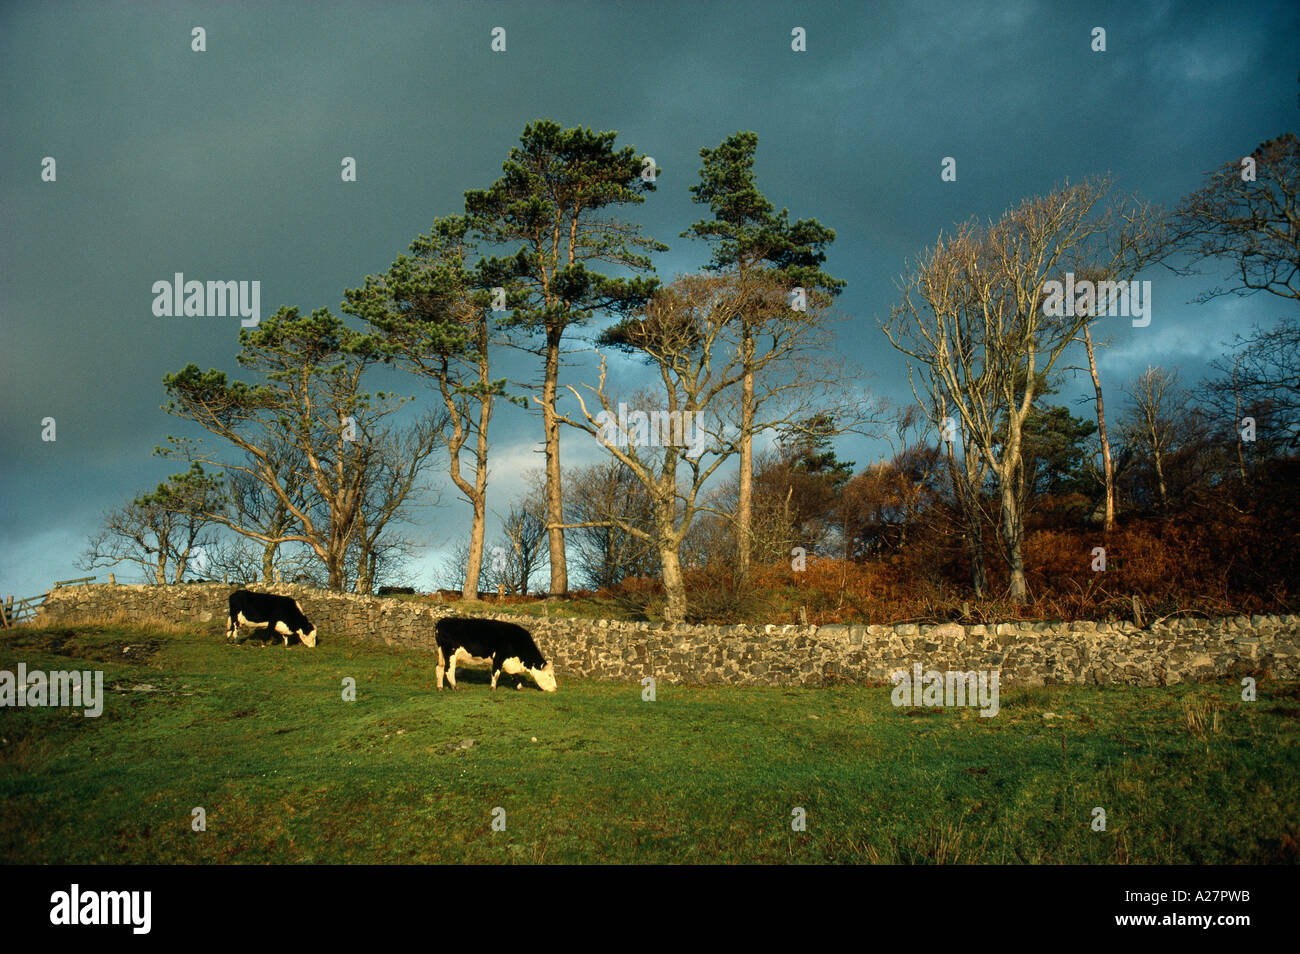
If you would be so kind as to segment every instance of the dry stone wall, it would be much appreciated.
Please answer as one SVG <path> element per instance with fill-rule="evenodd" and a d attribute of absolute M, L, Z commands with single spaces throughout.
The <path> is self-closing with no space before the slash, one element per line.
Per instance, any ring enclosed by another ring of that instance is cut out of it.
<path fill-rule="evenodd" d="M 1001 670 L 1001 686 L 1075 683 L 1161 685 L 1241 674 L 1264 674 L 1282 680 L 1300 678 L 1300 617 L 1275 615 L 1213 619 L 1172 619 L 1141 629 L 1128 622 L 1026 622 L 980 625 L 733 625 L 655 624 L 602 620 L 526 619 L 501 613 L 497 618 L 520 622 L 530 630 L 546 658 L 554 660 L 558 677 L 636 682 L 649 675 L 664 683 L 822 686 L 838 682 L 886 683 L 896 670 Z M 368 640 L 434 652 L 434 625 L 437 618 L 456 612 L 453 604 L 340 594 L 291 585 L 249 587 L 298 598 L 323 644 L 333 639 Z M 37 625 L 60 625 L 124 613 L 132 617 L 224 625 L 230 584 L 173 586 L 100 584 L 56 589 L 43 606 Z"/>

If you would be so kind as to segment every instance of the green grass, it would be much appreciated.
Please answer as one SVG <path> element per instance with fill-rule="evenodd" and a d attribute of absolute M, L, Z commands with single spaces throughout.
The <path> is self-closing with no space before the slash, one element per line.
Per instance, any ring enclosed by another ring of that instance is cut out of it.
<path fill-rule="evenodd" d="M 1164 688 L 1052 688 L 1002 692 L 1000 715 L 981 719 L 974 710 L 895 709 L 887 688 L 839 687 L 826 690 L 658 687 L 657 702 L 642 702 L 640 686 L 563 679 L 558 694 L 488 688 L 486 672 L 461 668 L 460 691 L 437 693 L 431 655 L 328 638 L 315 649 L 226 645 L 217 626 L 185 630 L 102 627 L 5 631 L 0 637 L 0 669 L 104 669 L 106 710 L 97 720 L 61 709 L 0 708 L 0 859 L 13 863 L 520 862 L 1295 863 L 1300 824 L 1300 687 L 1261 682 L 1258 702 L 1244 703 L 1234 682 Z M 1105 833 L 1089 828 L 1094 805 L 1108 813 Z M 790 830 L 794 807 L 807 810 L 807 832 Z M 206 809 L 207 831 L 191 831 L 193 807 Z M 341 700 L 343 678 L 356 679 L 357 702 Z M 490 828 L 495 807 L 505 809 L 506 831 Z"/>

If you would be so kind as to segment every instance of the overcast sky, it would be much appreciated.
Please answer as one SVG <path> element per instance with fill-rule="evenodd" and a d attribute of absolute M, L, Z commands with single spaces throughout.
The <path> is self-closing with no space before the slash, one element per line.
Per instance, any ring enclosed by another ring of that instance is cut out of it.
<path fill-rule="evenodd" d="M 1110 173 L 1118 187 L 1168 205 L 1199 185 L 1205 172 L 1299 125 L 1300 6 L 1290 1 L 1249 3 L 867 2 L 453 2 L 435 3 L 6 3 L 0 7 L 0 244 L 0 311 L 4 328 L 0 385 L 0 593 L 28 596 L 81 572 L 73 565 L 103 515 L 181 468 L 151 455 L 168 434 L 202 434 L 161 411 L 163 376 L 191 362 L 235 373 L 239 318 L 155 318 L 151 285 L 180 271 L 190 280 L 260 280 L 262 317 L 284 305 L 337 310 L 344 289 L 383 269 L 438 217 L 462 211 L 464 190 L 489 186 L 529 120 L 618 131 L 618 142 L 656 158 L 659 190 L 627 215 L 672 249 L 655 260 L 661 279 L 703 266 L 708 248 L 677 236 L 704 213 L 687 192 L 698 176 L 700 151 L 740 129 L 758 133 L 757 181 L 772 203 L 837 230 L 826 269 L 845 281 L 840 350 L 864 369 L 864 385 L 899 402 L 908 399 L 904 364 L 879 331 L 905 263 L 956 221 L 996 216 L 1021 199 L 1086 176 Z M 1288 303 L 1265 296 L 1188 304 L 1220 275 L 1181 279 L 1152 272 L 1153 320 L 1146 329 L 1115 322 L 1099 359 L 1104 380 L 1115 388 L 1152 363 L 1176 368 L 1194 383 L 1235 332 L 1276 320 Z M 540 418 L 508 406 L 494 420 L 491 508 L 504 513 L 528 469 L 542 466 Z M 431 586 L 443 553 L 466 535 L 469 513 L 442 476 L 442 503 L 422 507 L 415 535 L 429 545 L 410 582 Z M 565 436 L 564 465 L 596 461 L 600 451 L 586 435 Z M 840 454 L 865 466 L 885 451 L 878 441 L 842 440 Z M 589 380 L 590 360 L 579 357 L 561 383 Z M 340 181 L 342 157 L 357 158 L 357 182 Z M 940 181 L 942 157 L 957 159 L 957 182 Z M 417 381 L 397 378 L 395 386 L 428 402 Z M 492 52 L 492 29 L 506 28 L 506 52 Z M 1082 381 L 1067 382 L 1061 403 L 1083 396 Z M 791 50 L 793 28 L 805 28 L 807 52 Z M 1106 29 L 1106 52 L 1090 49 L 1095 26 Z M 206 52 L 191 50 L 193 27 L 206 30 Z M 41 181 L 43 158 L 56 159 L 56 181 Z M 533 368 L 512 357 L 511 376 L 533 378 Z M 41 440 L 45 417 L 56 419 L 56 441 Z"/>

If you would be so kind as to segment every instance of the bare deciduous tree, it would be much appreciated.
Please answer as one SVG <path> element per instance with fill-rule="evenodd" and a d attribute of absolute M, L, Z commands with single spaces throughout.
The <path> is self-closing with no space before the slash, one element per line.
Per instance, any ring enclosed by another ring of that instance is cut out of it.
<path fill-rule="evenodd" d="M 356 464 L 359 473 L 364 475 L 363 499 L 356 510 L 355 523 L 351 536 L 354 553 L 356 593 L 371 593 L 380 568 L 386 565 L 390 570 L 405 562 L 413 545 L 395 532 L 395 524 L 407 522 L 405 513 L 417 490 L 427 490 L 420 478 L 425 465 L 439 444 L 439 435 L 446 432 L 446 415 L 434 412 L 426 415 L 403 430 L 364 418 L 358 421 L 358 440 L 361 449 Z M 432 506 L 437 502 L 426 500 L 426 505 Z"/>
<path fill-rule="evenodd" d="M 642 317 L 622 323 L 604 334 L 602 340 L 646 355 L 654 362 L 662 385 L 657 407 L 631 425 L 621 417 L 607 386 L 606 360 L 602 359 L 598 385 L 585 388 L 600 406 L 592 409 L 577 388 L 569 388 L 580 404 L 580 419 L 557 414 L 557 420 L 594 436 L 631 472 L 648 494 L 654 512 L 649 530 L 619 515 L 583 524 L 616 527 L 654 546 L 661 566 L 666 597 L 665 619 L 684 621 L 688 608 L 680 556 L 682 542 L 703 506 L 699 498 L 704 485 L 720 466 L 739 451 L 737 435 L 727 425 L 735 413 L 737 385 L 744 376 L 742 360 L 725 335 L 743 313 L 761 324 L 766 315 L 776 349 L 789 351 L 801 341 L 782 313 L 788 310 L 783 287 L 766 277 L 731 275 L 718 276 L 684 276 L 656 294 L 645 306 Z"/>
<path fill-rule="evenodd" d="M 248 471 L 233 471 L 228 474 L 227 492 L 230 502 L 231 524 L 235 527 L 252 529 L 260 538 L 245 537 L 260 547 L 261 582 L 271 582 L 280 561 L 281 541 L 293 528 L 293 519 L 289 507 L 263 482 Z M 267 446 L 267 463 L 278 475 L 286 496 L 300 508 L 309 509 L 315 506 L 314 490 L 306 478 L 303 456 L 290 444 L 282 443 L 278 446 Z M 227 554 L 233 561 L 226 571 L 241 573 L 243 548 L 235 546 L 227 549 Z M 278 566 L 284 572 L 286 566 Z"/>
<path fill-rule="evenodd" d="M 123 562 L 134 563 L 157 584 L 173 583 L 180 583 L 187 572 L 206 573 L 206 559 L 195 561 L 199 565 L 191 566 L 192 558 L 217 545 L 212 514 L 222 511 L 226 503 L 220 480 L 208 475 L 197 462 L 185 473 L 174 475 L 151 492 L 136 498 L 129 504 L 106 513 L 101 529 L 90 537 L 87 549 L 76 565 L 87 570 L 102 566 L 114 566 Z"/>
<path fill-rule="evenodd" d="M 1126 438 L 1131 445 L 1141 448 L 1151 463 L 1155 474 L 1159 509 L 1163 512 L 1168 510 L 1169 498 L 1164 462 L 1176 444 L 1174 415 L 1187 404 L 1187 397 L 1178 384 L 1178 372 L 1149 366 L 1128 389 L 1131 400 L 1131 409 L 1125 424 Z"/>
<path fill-rule="evenodd" d="M 312 551 L 300 545 L 272 545 L 270 548 L 258 541 L 229 532 L 207 551 L 207 569 L 204 574 L 207 578 L 238 584 L 245 584 L 261 582 L 290 581 L 319 574 L 320 563 Z M 268 569 L 266 562 L 268 548 L 274 557 Z"/>
<path fill-rule="evenodd" d="M 1233 283 L 1206 291 L 1199 298 L 1203 301 L 1231 293 L 1246 295 L 1263 290 L 1283 298 L 1300 299 L 1300 138 L 1288 133 L 1259 145 L 1250 156 L 1231 160 L 1207 176 L 1204 186 L 1184 199 L 1177 211 L 1177 242 L 1198 261 L 1210 258 L 1229 259 L 1237 273 Z"/>
<path fill-rule="evenodd" d="M 513 502 L 502 522 L 502 540 L 492 550 L 486 578 L 490 587 L 504 586 L 507 593 L 527 596 L 533 585 L 533 578 L 546 564 L 546 549 L 547 535 L 544 498 L 538 487 L 521 500 Z"/>
<path fill-rule="evenodd" d="M 999 488 L 1001 549 L 1010 571 L 1009 597 L 1018 601 L 1028 597 L 1023 554 L 1025 482 L 1021 439 L 1039 387 L 1088 322 L 1096 319 L 1094 296 L 1070 301 L 1067 308 L 1048 308 L 1048 281 L 1072 283 L 1074 275 L 1125 283 L 1163 254 L 1161 217 L 1149 206 L 1122 198 L 1107 205 L 1108 182 L 1092 180 L 1025 200 L 985 228 L 972 221 L 940 239 L 903 278 L 901 301 L 883 327 L 892 344 L 922 370 L 923 406 L 959 421 L 967 457 L 972 450 L 982 456 Z M 938 419 L 935 424 L 952 435 L 954 427 Z"/>
<path fill-rule="evenodd" d="M 645 539 L 636 537 L 619 527 L 615 521 L 629 523 L 648 531 L 652 525 L 652 509 L 645 489 L 623 462 L 611 457 L 602 462 L 567 472 L 565 476 L 565 510 L 571 521 L 587 525 L 572 527 L 566 536 L 572 563 L 587 585 L 594 588 L 611 587 L 632 576 L 647 576 L 657 573 L 658 569 L 653 549 Z"/>
<path fill-rule="evenodd" d="M 1096 360 L 1090 328 L 1086 323 L 1083 327 L 1083 336 L 1090 375 L 1094 386 L 1095 413 L 1098 427 L 1098 441 L 1102 463 L 1102 473 L 1104 489 L 1104 509 L 1103 528 L 1107 533 L 1115 528 L 1115 471 L 1111 445 L 1107 429 L 1102 386 Z"/>
<path fill-rule="evenodd" d="M 1244 418 L 1249 417 L 1254 421 L 1254 444 L 1269 453 L 1300 446 L 1300 321 L 1292 316 L 1269 328 L 1255 327 L 1247 336 L 1238 335 L 1230 346 L 1232 353 L 1213 362 L 1213 367 L 1223 376 L 1206 384 L 1205 397 L 1225 420 L 1230 420 L 1235 433 L 1240 472 L 1244 481 L 1246 472 L 1242 435 Z"/>

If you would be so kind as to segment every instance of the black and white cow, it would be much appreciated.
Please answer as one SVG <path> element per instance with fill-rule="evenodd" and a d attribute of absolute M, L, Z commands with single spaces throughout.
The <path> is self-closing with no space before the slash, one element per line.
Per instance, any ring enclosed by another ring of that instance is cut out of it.
<path fill-rule="evenodd" d="M 456 687 L 455 673 L 457 663 L 489 663 L 491 670 L 491 687 L 493 691 L 502 672 L 511 675 L 527 673 L 544 692 L 555 692 L 557 687 L 552 663 L 546 661 L 527 630 L 515 624 L 489 619 L 457 617 L 443 617 L 436 624 L 436 639 L 438 651 L 437 686 L 440 692 L 443 686 L 444 671 L 453 691 Z"/>
<path fill-rule="evenodd" d="M 229 595 L 228 624 L 226 634 L 227 639 L 239 642 L 239 628 L 245 625 L 255 630 L 264 628 L 283 637 L 285 647 L 289 645 L 289 636 L 296 634 L 307 647 L 316 646 L 316 628 L 309 622 L 297 601 L 289 597 L 243 590 L 238 590 Z"/>

